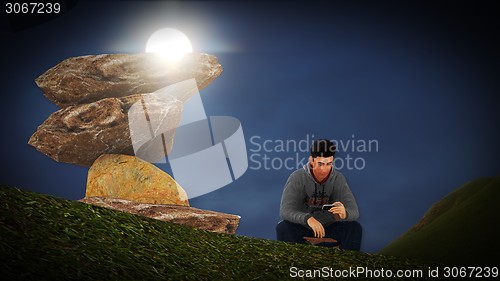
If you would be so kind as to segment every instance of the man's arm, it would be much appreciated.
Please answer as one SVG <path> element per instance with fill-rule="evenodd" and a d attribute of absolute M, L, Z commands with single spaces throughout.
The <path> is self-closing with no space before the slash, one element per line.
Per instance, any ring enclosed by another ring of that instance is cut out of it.
<path fill-rule="evenodd" d="M 359 212 L 357 204 L 348 184 L 345 178 L 342 174 L 339 174 L 337 180 L 336 186 L 338 187 L 338 191 L 339 193 L 337 197 L 344 206 L 346 212 L 346 216 L 345 221 L 356 221 L 359 217 Z"/>
<path fill-rule="evenodd" d="M 294 172 L 288 179 L 283 192 L 280 207 L 280 215 L 282 219 L 298 224 L 307 225 L 307 221 L 312 215 L 301 210 L 304 203 L 305 191 L 299 180 L 299 176 Z"/>

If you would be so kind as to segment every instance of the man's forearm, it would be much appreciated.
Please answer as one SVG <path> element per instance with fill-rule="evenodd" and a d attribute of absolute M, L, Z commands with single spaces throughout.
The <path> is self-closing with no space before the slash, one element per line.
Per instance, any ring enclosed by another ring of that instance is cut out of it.
<path fill-rule="evenodd" d="M 312 216 L 310 213 L 297 211 L 287 210 L 286 208 L 282 208 L 280 211 L 280 215 L 283 220 L 286 220 L 290 222 L 298 224 L 307 225 L 307 219 L 308 219 Z"/>

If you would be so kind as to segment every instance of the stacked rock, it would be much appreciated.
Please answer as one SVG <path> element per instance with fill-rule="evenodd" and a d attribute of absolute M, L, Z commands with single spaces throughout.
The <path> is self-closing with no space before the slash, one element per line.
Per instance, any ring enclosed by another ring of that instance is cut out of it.
<path fill-rule="evenodd" d="M 191 54 L 184 56 L 182 60 L 169 64 L 152 54 L 108 54 L 77 57 L 67 59 L 45 72 L 35 80 L 47 98 L 62 108 L 48 117 L 31 137 L 28 143 L 39 151 L 57 161 L 89 166 L 102 154 L 119 154 L 134 155 L 127 114 L 132 105 L 150 93 L 167 86 L 191 78 L 196 79 L 198 89 L 204 88 L 220 75 L 222 68 L 215 56 L 204 54 Z M 185 93 L 176 93 L 176 98 L 156 100 L 158 104 L 149 107 L 162 113 L 150 112 L 150 114 L 163 114 L 172 128 L 176 128 L 180 120 L 184 102 L 193 94 L 192 90 Z"/>
<path fill-rule="evenodd" d="M 40 152 L 59 162 L 69 163 L 91 167 L 88 176 L 85 202 L 98 202 L 90 197 L 97 196 L 102 198 L 131 200 L 135 204 L 171 204 L 189 206 L 186 193 L 170 176 L 154 166 L 134 156 L 134 150 L 129 125 L 129 111 L 136 102 L 148 98 L 148 114 L 161 116 L 167 127 L 176 128 L 181 120 L 183 105 L 192 95 L 208 85 L 221 74 L 222 68 L 215 56 L 201 53 L 186 54 L 180 61 L 168 63 L 154 54 L 111 54 L 80 56 L 66 59 L 36 78 L 35 82 L 43 91 L 44 95 L 61 109 L 51 114 L 37 129 L 28 142 Z M 197 90 L 181 88 L 170 97 L 156 98 L 151 93 L 179 82 L 195 78 Z M 234 222 L 238 216 L 219 213 L 225 222 L 232 221 L 232 227 L 223 226 L 214 229 L 224 229 L 231 234 L 235 232 Z M 165 142 L 173 144 L 173 133 Z M 184 217 L 190 212 L 183 208 L 182 212 Z M 191 214 L 197 218 L 201 209 Z M 175 213 L 175 208 L 168 209 Z M 150 217 L 158 217 L 157 213 Z"/>

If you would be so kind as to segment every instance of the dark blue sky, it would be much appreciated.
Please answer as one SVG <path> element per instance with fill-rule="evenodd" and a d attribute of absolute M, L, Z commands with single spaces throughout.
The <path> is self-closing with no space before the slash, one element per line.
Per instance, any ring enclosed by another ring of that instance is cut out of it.
<path fill-rule="evenodd" d="M 358 202 L 364 233 L 362 251 L 377 252 L 419 220 L 432 204 L 457 187 L 477 177 L 500 175 L 499 120 L 499 15 L 493 1 L 450 2 L 437 4 L 432 1 L 383 1 L 376 3 L 362 1 L 290 2 L 269 4 L 265 2 L 230 3 L 226 2 L 115 2 L 79 1 L 74 8 L 59 18 L 18 32 L 12 31 L 6 18 L 2 18 L 2 92 L 0 96 L 3 158 L 0 182 L 69 199 L 81 199 L 85 193 L 87 168 L 53 161 L 27 144 L 32 133 L 57 107 L 47 100 L 33 82 L 35 78 L 60 61 L 69 57 L 91 54 L 143 52 L 148 38 L 157 28 L 172 27 L 181 30 L 189 37 L 195 50 L 216 55 L 224 69 L 222 75 L 201 92 L 207 114 L 233 116 L 241 121 L 250 156 L 257 147 L 256 142 L 283 140 L 299 141 L 309 136 L 339 140 L 378 140 L 378 152 L 339 151 L 337 157 L 363 158 L 364 169 L 342 169 Z M 285 168 L 269 170 L 249 168 L 242 177 L 228 186 L 190 201 L 194 207 L 237 214 L 242 217 L 237 234 L 275 240 L 275 225 L 279 220 L 279 206 L 283 186 L 291 170 Z M 307 152 L 262 152 L 253 159 L 272 158 L 307 157 Z"/>

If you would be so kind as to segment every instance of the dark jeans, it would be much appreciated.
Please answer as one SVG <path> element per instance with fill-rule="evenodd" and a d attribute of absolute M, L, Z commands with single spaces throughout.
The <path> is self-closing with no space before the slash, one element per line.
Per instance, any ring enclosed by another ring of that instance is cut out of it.
<path fill-rule="evenodd" d="M 335 222 L 325 227 L 325 237 L 332 238 L 338 241 L 337 243 L 320 243 L 319 246 L 324 246 L 328 247 L 339 246 L 340 249 L 360 251 L 360 249 L 362 234 L 362 226 L 356 221 L 344 221 L 340 222 Z M 314 233 L 313 230 L 306 226 L 289 222 L 289 221 L 284 220 L 279 222 L 276 228 L 277 236 L 277 240 L 287 242 L 302 243 L 306 243 L 303 237 L 314 237 Z"/>

